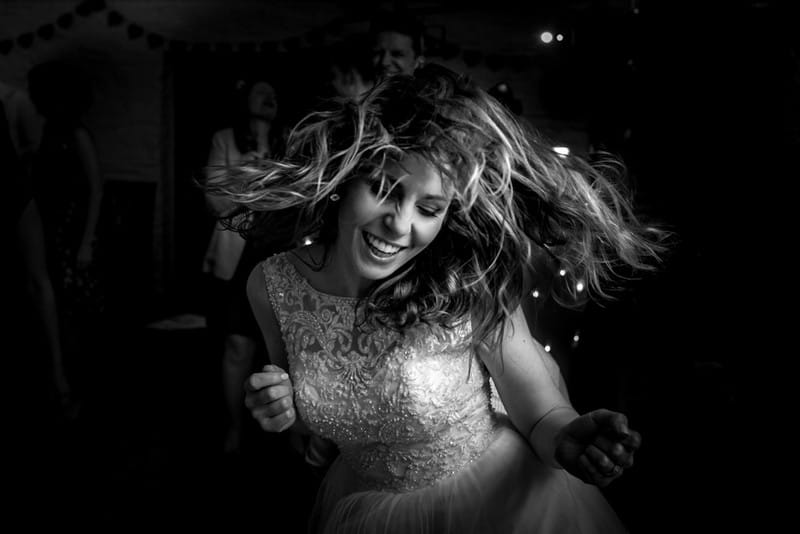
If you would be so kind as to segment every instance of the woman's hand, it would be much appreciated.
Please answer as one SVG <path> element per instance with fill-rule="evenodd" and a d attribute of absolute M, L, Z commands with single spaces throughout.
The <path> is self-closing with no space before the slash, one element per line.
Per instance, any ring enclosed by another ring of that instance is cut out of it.
<path fill-rule="evenodd" d="M 261 372 L 252 374 L 245 383 L 245 404 L 253 416 L 264 430 L 271 432 L 281 432 L 292 426 L 296 420 L 296 412 L 294 408 L 292 384 L 288 375 L 283 369 L 274 365 L 266 365 Z"/>
<path fill-rule="evenodd" d="M 634 454 L 641 444 L 641 436 L 628 428 L 627 419 L 623 414 L 603 409 L 599 409 L 580 416 L 563 427 L 557 434 L 555 457 L 562 467 L 585 482 L 602 487 L 606 486 L 623 474 L 624 470 L 632 466 Z"/>

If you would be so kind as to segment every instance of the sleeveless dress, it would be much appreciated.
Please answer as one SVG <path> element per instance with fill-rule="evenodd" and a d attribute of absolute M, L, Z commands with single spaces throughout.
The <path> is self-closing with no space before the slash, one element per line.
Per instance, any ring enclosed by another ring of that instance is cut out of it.
<path fill-rule="evenodd" d="M 32 165 L 32 184 L 43 227 L 49 272 L 56 298 L 64 362 L 75 396 L 81 396 L 90 386 L 88 380 L 93 359 L 101 350 L 98 333 L 102 328 L 107 311 L 107 282 L 103 266 L 103 219 L 98 221 L 96 229 L 97 241 L 91 262 L 86 268 L 78 268 L 76 261 L 85 229 L 89 207 L 89 179 L 85 172 L 77 142 L 76 131 L 85 128 L 81 123 L 61 123 L 49 121 L 45 124 L 41 141 Z"/>
<path fill-rule="evenodd" d="M 421 325 L 402 333 L 360 325 L 356 315 L 357 298 L 334 296 L 315 290 L 283 253 L 261 262 L 269 299 L 278 320 L 286 349 L 298 416 L 316 434 L 334 442 L 341 451 L 322 482 L 309 526 L 311 532 L 338 533 L 609 533 L 626 532 L 622 524 L 598 489 L 561 470 L 545 465 L 492 400 L 492 385 L 487 371 L 464 343 L 469 334 L 468 321 L 450 330 Z"/>

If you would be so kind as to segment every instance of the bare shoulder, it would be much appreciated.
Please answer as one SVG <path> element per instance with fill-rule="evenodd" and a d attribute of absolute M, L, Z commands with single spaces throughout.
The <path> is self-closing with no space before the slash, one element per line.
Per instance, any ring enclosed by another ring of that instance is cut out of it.
<path fill-rule="evenodd" d="M 250 297 L 267 292 L 266 282 L 263 270 L 263 262 L 260 262 L 254 266 L 248 277 L 246 288 L 247 294 Z"/>
<path fill-rule="evenodd" d="M 259 262 L 251 271 L 247 281 L 247 294 L 253 314 L 264 338 L 270 361 L 274 364 L 286 369 L 286 358 L 285 347 L 282 340 L 280 326 L 269 296 L 265 273 L 263 272 L 264 262 Z"/>

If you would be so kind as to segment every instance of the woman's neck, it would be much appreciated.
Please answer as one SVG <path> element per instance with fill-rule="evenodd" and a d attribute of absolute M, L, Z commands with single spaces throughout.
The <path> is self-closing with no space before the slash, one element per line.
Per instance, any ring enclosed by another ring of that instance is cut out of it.
<path fill-rule="evenodd" d="M 256 140 L 258 152 L 262 153 L 269 152 L 269 135 L 271 127 L 271 123 L 262 119 L 252 117 L 250 120 L 250 130 Z"/>
<path fill-rule="evenodd" d="M 308 268 L 307 274 L 313 286 L 324 293 L 346 297 L 361 297 L 367 294 L 374 281 L 354 277 L 352 270 L 346 267 L 347 263 L 341 255 L 345 252 L 340 250 L 333 244 L 327 247 L 321 244 L 314 244 L 299 250 L 297 255 Z"/>

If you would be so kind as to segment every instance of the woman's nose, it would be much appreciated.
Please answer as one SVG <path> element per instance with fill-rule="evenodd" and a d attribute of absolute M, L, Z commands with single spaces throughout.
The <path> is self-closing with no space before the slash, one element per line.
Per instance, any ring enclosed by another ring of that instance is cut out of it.
<path fill-rule="evenodd" d="M 413 215 L 411 207 L 397 204 L 395 208 L 387 213 L 384 218 L 384 223 L 389 230 L 396 236 L 402 236 L 408 234 L 411 230 Z"/>

